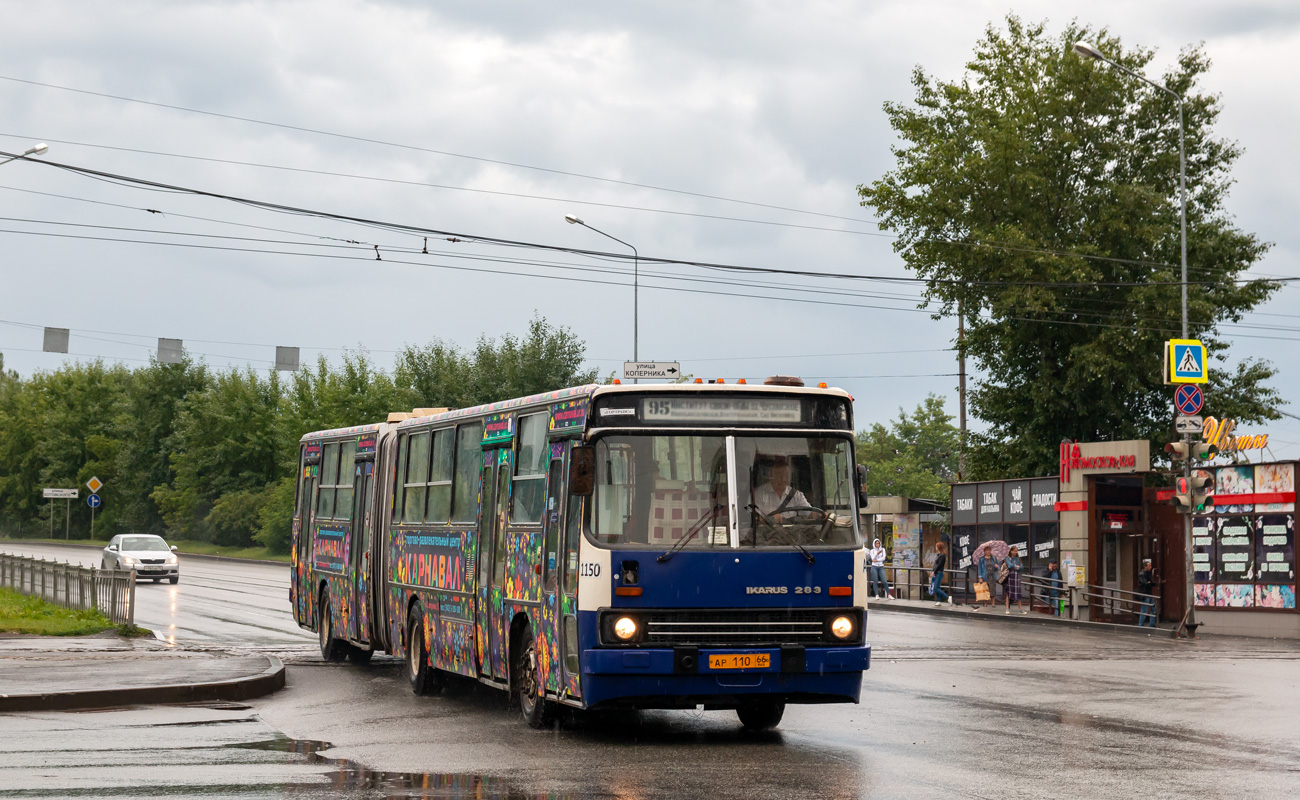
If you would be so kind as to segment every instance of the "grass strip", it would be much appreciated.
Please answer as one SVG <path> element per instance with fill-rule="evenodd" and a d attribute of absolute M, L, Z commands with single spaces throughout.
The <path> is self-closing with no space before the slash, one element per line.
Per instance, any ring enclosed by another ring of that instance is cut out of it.
<path fill-rule="evenodd" d="M 98 610 L 81 611 L 66 609 L 37 598 L 23 595 L 6 588 L 0 588 L 0 633 L 57 636 L 74 636 L 95 634 L 116 626 Z"/>

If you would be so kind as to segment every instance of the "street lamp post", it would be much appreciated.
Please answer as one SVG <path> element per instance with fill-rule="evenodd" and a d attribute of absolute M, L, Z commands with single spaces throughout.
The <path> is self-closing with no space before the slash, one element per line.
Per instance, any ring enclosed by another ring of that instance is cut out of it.
<path fill-rule="evenodd" d="M 22 154 L 10 157 L 0 162 L 0 166 L 14 160 L 24 159 L 30 156 L 43 156 L 48 149 L 48 145 L 44 143 L 39 143 L 25 150 Z"/>
<path fill-rule="evenodd" d="M 638 305 L 639 283 L 639 254 L 635 246 L 609 234 L 586 223 L 575 215 L 567 214 L 564 219 L 569 223 L 580 225 L 628 247 L 633 251 L 634 257 L 634 340 L 633 361 L 639 361 L 638 338 Z"/>
<path fill-rule="evenodd" d="M 1100 61 L 1167 94 L 1177 102 L 1179 111 L 1180 202 L 1181 298 L 1181 337 L 1186 340 L 1189 336 L 1188 301 L 1188 276 L 1186 218 L 1187 201 L 1185 175 L 1186 165 L 1184 134 L 1184 102 L 1182 97 L 1166 87 L 1147 78 L 1108 58 L 1088 42 L 1081 41 L 1074 44 L 1073 50 L 1081 56 Z M 1192 546 L 1192 520 L 1190 512 L 1184 516 L 1185 562 L 1186 584 L 1186 611 L 1183 624 L 1193 636 L 1197 626 L 1194 611 L 1194 572 Z M 1185 461 L 1183 468 L 1183 477 L 1190 479 L 1192 468 L 1189 443 L 1189 456 Z M 1183 440 L 1190 443 L 1192 435 L 1184 433 Z"/>

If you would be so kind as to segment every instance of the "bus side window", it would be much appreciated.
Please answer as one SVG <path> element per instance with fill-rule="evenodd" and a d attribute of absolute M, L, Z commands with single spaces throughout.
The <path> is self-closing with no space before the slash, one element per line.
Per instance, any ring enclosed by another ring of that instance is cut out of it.
<path fill-rule="evenodd" d="M 479 471 L 482 459 L 481 443 L 484 425 L 480 422 L 460 426 L 457 430 L 456 438 L 452 509 L 452 521 L 473 523 L 478 515 L 479 489 Z M 482 488 L 487 492 L 488 486 Z"/>
<path fill-rule="evenodd" d="M 556 591 L 559 562 L 558 548 L 560 537 L 561 518 L 560 511 L 564 498 L 562 491 L 563 467 L 563 458 L 554 458 L 550 464 L 544 523 L 545 527 L 545 538 L 543 552 L 544 585 L 547 591 Z"/>
<path fill-rule="evenodd" d="M 568 506 L 564 521 L 565 532 L 564 537 L 565 544 L 564 557 L 564 593 L 569 594 L 575 594 L 578 586 L 578 565 L 579 549 L 582 533 L 583 497 L 570 495 L 567 500 Z"/>
<path fill-rule="evenodd" d="M 316 517 L 320 519 L 329 519 L 334 516 L 335 506 L 335 486 L 338 476 L 338 443 L 331 443 L 324 446 L 318 483 L 319 488 L 317 500 Z"/>

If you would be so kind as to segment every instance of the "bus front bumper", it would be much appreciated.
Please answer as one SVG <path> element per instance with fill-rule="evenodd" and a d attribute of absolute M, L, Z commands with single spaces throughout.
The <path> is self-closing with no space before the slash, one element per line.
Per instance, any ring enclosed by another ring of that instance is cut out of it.
<path fill-rule="evenodd" d="M 843 647 L 725 648 L 590 649 L 583 652 L 583 695 L 586 706 L 623 706 L 641 708 L 729 708 L 759 696 L 792 703 L 859 702 L 862 672 L 870 667 L 870 645 Z M 713 668 L 711 656 L 722 656 L 728 667 Z M 734 666 L 738 663 L 762 663 L 766 666 Z"/>

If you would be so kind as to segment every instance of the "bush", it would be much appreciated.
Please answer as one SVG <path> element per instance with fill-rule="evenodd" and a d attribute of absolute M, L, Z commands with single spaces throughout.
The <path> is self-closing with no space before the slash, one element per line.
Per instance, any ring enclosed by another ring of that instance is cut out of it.
<path fill-rule="evenodd" d="M 266 502 L 267 491 L 242 490 L 222 495 L 213 506 L 205 520 L 212 533 L 212 541 L 218 545 L 248 547 L 253 546 L 253 538 L 260 526 L 260 513 Z"/>
<path fill-rule="evenodd" d="M 259 513 L 259 530 L 253 535 L 254 540 L 275 554 L 284 554 L 290 552 L 292 520 L 294 508 L 295 478 L 287 477 L 269 486 L 265 493 L 265 501 Z"/>

